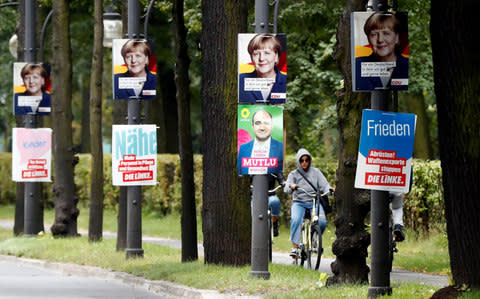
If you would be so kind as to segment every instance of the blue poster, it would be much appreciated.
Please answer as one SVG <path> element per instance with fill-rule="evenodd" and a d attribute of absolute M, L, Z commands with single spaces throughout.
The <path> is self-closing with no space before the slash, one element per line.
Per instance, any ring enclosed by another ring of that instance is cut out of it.
<path fill-rule="evenodd" d="M 386 191 L 408 193 L 410 185 L 411 167 L 413 155 L 413 149 L 416 121 L 416 115 L 412 114 L 402 113 L 388 112 L 376 110 L 363 110 L 362 119 L 362 123 L 355 184 L 356 188 Z"/>

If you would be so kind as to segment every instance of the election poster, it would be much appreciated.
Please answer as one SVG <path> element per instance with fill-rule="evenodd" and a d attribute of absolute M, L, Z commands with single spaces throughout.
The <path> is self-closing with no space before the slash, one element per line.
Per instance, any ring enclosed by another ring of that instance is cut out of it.
<path fill-rule="evenodd" d="M 267 103 L 274 104 L 282 104 L 286 102 L 287 77 L 287 57 L 286 34 L 270 34 L 266 33 L 258 34 L 238 34 L 238 102 L 245 104 Z"/>
<path fill-rule="evenodd" d="M 410 186 L 411 169 L 413 154 L 414 137 L 416 124 L 416 115 L 412 114 L 388 112 L 376 110 L 363 110 L 360 142 L 355 180 L 355 188 L 395 192 L 408 193 Z"/>
<path fill-rule="evenodd" d="M 407 13 L 403 12 L 353 12 L 351 15 L 351 25 L 352 81 L 353 91 L 397 90 L 408 90 L 409 53 L 408 30 Z"/>
<path fill-rule="evenodd" d="M 50 67 L 48 64 L 40 63 L 34 63 L 16 62 L 13 67 L 13 92 L 14 96 L 13 113 L 17 115 L 38 114 L 36 115 L 49 115 L 51 111 L 51 98 L 50 93 L 51 89 L 50 72 Z"/>
<path fill-rule="evenodd" d="M 18 182 L 51 182 L 52 129 L 48 128 L 39 128 L 35 129 L 25 128 L 13 128 L 12 137 L 12 180 Z"/>
<path fill-rule="evenodd" d="M 156 58 L 154 53 L 153 42 L 142 39 L 114 39 L 112 49 L 113 99 L 154 99 L 156 95 L 156 72 L 157 74 Z"/>
<path fill-rule="evenodd" d="M 283 108 L 278 106 L 254 105 L 238 105 L 238 144 L 237 148 L 238 152 L 237 160 L 238 174 L 243 175 L 257 175 L 262 174 L 277 173 L 283 171 L 283 161 L 284 157 L 283 146 Z"/>
<path fill-rule="evenodd" d="M 113 185 L 121 186 L 156 185 L 157 153 L 157 142 L 156 125 L 112 125 L 112 171 Z"/>

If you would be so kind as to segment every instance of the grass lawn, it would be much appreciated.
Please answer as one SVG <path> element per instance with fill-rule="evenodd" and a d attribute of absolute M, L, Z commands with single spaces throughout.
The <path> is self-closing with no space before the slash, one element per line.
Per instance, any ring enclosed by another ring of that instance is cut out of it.
<path fill-rule="evenodd" d="M 317 297 L 332 298 L 366 298 L 369 285 L 344 285 L 326 288 L 321 286 L 320 273 L 313 271 L 291 266 L 271 264 L 269 268 L 272 275 L 269 281 L 252 277 L 247 273 L 251 270 L 250 266 L 238 267 L 212 265 L 204 265 L 203 260 L 187 263 L 181 263 L 181 254 L 180 250 L 148 243 L 144 244 L 145 254 L 144 259 L 132 259 L 126 260 L 124 252 L 115 252 L 115 240 L 109 239 L 94 243 L 88 242 L 87 237 L 69 239 L 55 238 L 48 234 L 34 238 L 11 238 L 11 232 L 0 228 L 0 254 L 7 254 L 30 258 L 34 258 L 58 262 L 97 266 L 118 271 L 122 271 L 154 280 L 166 280 L 201 289 L 215 289 L 223 293 L 229 293 L 249 295 L 263 295 L 267 298 L 313 298 Z M 428 298 L 436 289 L 426 285 L 401 283 L 392 285 L 394 296 L 387 298 Z"/>
<path fill-rule="evenodd" d="M 406 230 L 407 236 L 405 241 L 398 244 L 399 251 L 394 258 L 394 267 L 397 267 L 408 270 L 438 274 L 448 274 L 449 268 L 449 262 L 447 240 L 446 235 L 438 233 L 432 233 L 430 237 L 426 239 L 422 238 L 417 240 L 412 232 Z M 160 218 L 156 215 L 150 214 L 144 214 L 142 217 L 142 227 L 144 236 L 155 236 L 173 239 L 180 239 L 181 234 L 180 219 L 180 215 L 168 215 Z M 289 229 L 283 222 L 280 227 L 280 236 L 274 239 L 273 250 L 279 252 L 289 252 L 292 244 L 288 241 L 289 237 Z M 323 235 L 324 249 L 325 249 L 324 256 L 334 258 L 334 256 L 331 250 L 332 244 L 335 240 L 335 228 L 330 222 Z M 116 232 L 117 228 L 117 215 L 115 210 L 104 210 L 104 231 Z M 88 207 L 80 206 L 81 211 L 78 220 L 78 225 L 79 231 L 88 231 Z M 6 206 L 0 206 L 0 219 L 6 219 L 13 220 L 14 216 L 14 205 L 8 205 Z M 44 216 L 45 222 L 48 226 L 54 223 L 54 210 L 45 210 Z M 203 239 L 201 221 L 200 217 L 197 217 L 197 223 L 198 239 L 201 243 Z"/>

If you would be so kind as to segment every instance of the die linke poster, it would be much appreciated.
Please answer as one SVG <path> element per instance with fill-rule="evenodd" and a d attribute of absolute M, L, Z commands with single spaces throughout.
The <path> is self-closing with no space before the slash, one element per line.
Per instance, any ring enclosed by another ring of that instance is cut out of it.
<path fill-rule="evenodd" d="M 156 125 L 112 125 L 112 171 L 113 185 L 120 186 L 156 185 L 157 154 L 157 144 Z"/>
<path fill-rule="evenodd" d="M 18 182 L 51 182 L 51 168 L 52 130 L 48 128 L 26 129 L 28 128 L 13 128 L 12 147 L 12 180 Z"/>
<path fill-rule="evenodd" d="M 362 119 L 362 124 L 355 182 L 355 188 L 407 193 L 409 192 L 414 139 L 416 120 L 416 115 L 412 114 L 402 113 L 387 112 L 375 110 L 363 110 Z"/>

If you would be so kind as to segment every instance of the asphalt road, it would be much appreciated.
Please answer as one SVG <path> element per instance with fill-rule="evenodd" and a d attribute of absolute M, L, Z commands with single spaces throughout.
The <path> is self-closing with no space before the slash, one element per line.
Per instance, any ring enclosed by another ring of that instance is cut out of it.
<path fill-rule="evenodd" d="M 166 298 L 166 295 L 152 293 L 147 290 L 143 289 L 113 280 L 84 277 L 76 275 L 66 275 L 55 270 L 22 262 L 16 259 L 2 259 L 0 262 L 0 299 L 13 298 L 11 299 L 32 298 L 37 299 L 41 298 L 50 299 L 61 298 L 78 299 L 89 298 L 150 299 Z"/>

